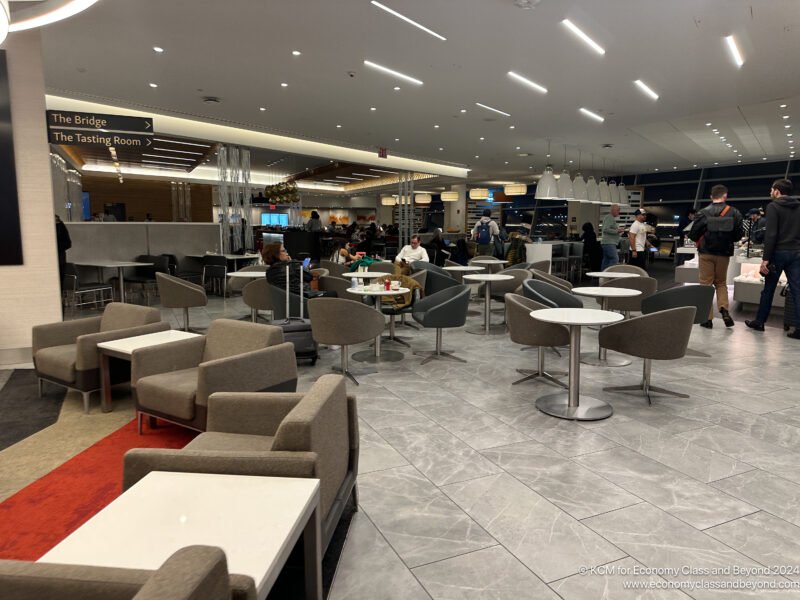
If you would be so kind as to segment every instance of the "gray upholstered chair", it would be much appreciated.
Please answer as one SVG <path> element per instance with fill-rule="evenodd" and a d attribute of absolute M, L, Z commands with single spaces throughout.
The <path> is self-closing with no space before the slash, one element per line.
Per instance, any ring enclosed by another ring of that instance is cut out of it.
<path fill-rule="evenodd" d="M 155 449 L 133 449 L 125 454 L 123 489 L 127 489 L 152 471 L 174 471 L 281 477 L 303 477 L 320 479 L 320 512 L 323 554 L 331 538 L 351 494 L 357 507 L 356 477 L 358 472 L 359 438 L 356 398 L 346 395 L 345 380 L 341 375 L 322 375 L 306 393 L 216 393 L 209 398 L 208 429 L 181 450 Z M 324 302 L 337 299 L 320 299 Z"/>
<path fill-rule="evenodd" d="M 512 342 L 526 346 L 537 347 L 538 351 L 538 360 L 537 371 L 517 369 L 518 373 L 525 375 L 525 377 L 512 383 L 514 385 L 536 378 L 541 378 L 564 388 L 568 386 L 555 378 L 554 375 L 566 375 L 562 372 L 546 372 L 544 347 L 568 346 L 570 341 L 568 328 L 562 325 L 547 323 L 533 319 L 530 315 L 531 311 L 549 308 L 545 305 L 517 294 L 507 294 L 505 306 L 507 327 L 509 331 Z"/>
<path fill-rule="evenodd" d="M 205 546 L 189 546 L 176 551 L 156 571 L 148 570 L 7 560 L 0 560 L 0 588 L 3 600 L 27 600 L 56 598 L 62 600 L 192 600 L 255 600 L 257 596 L 254 580 L 248 576 L 229 574 L 225 554 L 220 548 Z"/>
<path fill-rule="evenodd" d="M 183 308 L 184 331 L 189 331 L 189 308 L 206 306 L 208 301 L 205 289 L 202 285 L 195 284 L 178 277 L 161 273 L 156 273 L 156 278 L 161 306 L 165 308 Z"/>
<path fill-rule="evenodd" d="M 551 266 L 551 262 L 548 260 L 539 261 L 530 263 L 530 270 L 538 270 L 548 274 L 550 273 Z"/>
<path fill-rule="evenodd" d="M 559 287 L 565 291 L 571 293 L 573 285 L 568 281 L 545 272 L 538 269 L 531 269 L 532 274 L 534 279 L 546 282 Z"/>
<path fill-rule="evenodd" d="M 216 319 L 210 324 L 207 335 L 135 350 L 131 357 L 131 380 L 140 434 L 144 414 L 200 431 L 206 430 L 208 398 L 213 392 L 249 392 L 268 391 L 293 392 L 296 388 L 297 376 L 294 346 L 291 342 L 283 343 L 283 331 L 278 327 L 226 319 Z"/>
<path fill-rule="evenodd" d="M 262 310 L 267 311 L 273 311 L 273 307 L 268 288 L 268 283 L 265 277 L 251 281 L 245 285 L 242 291 L 242 297 L 243 301 L 251 310 L 251 322 L 257 322 L 258 318 L 258 312 Z"/>
<path fill-rule="evenodd" d="M 643 269 L 637 266 L 628 264 L 616 264 L 606 268 L 605 271 L 615 272 L 632 273 L 637 274 L 643 277 L 649 276 L 649 274 Z"/>
<path fill-rule="evenodd" d="M 39 383 L 39 393 L 41 397 L 44 380 L 80 392 L 83 397 L 84 412 L 89 413 L 90 392 L 100 389 L 101 385 L 99 362 L 98 343 L 163 331 L 170 329 L 169 324 L 161 321 L 159 309 L 129 304 L 109 303 L 101 316 L 34 326 L 32 330 L 32 352 L 34 365 Z M 114 370 L 110 372 L 112 385 L 129 380 L 128 369 Z"/>
<path fill-rule="evenodd" d="M 390 275 L 395 273 L 395 264 L 391 262 L 382 261 L 380 262 L 375 262 L 368 266 L 368 270 L 374 272 L 378 272 L 385 273 Z"/>
<path fill-rule="evenodd" d="M 339 263 L 335 263 L 329 260 L 320 260 L 320 267 L 328 270 L 328 275 L 340 277 L 345 273 L 349 271 L 349 267 L 347 265 Z"/>
<path fill-rule="evenodd" d="M 352 280 L 328 275 L 319 278 L 319 290 L 322 291 L 335 292 L 339 298 L 348 298 L 355 299 L 347 291 L 351 286 Z"/>
<path fill-rule="evenodd" d="M 501 263 L 491 264 L 484 264 L 476 263 L 473 261 L 480 260 L 496 261 L 498 260 L 495 256 L 481 255 L 477 255 L 468 261 L 469 266 L 480 266 L 485 268 L 487 273 L 497 273 L 505 266 Z"/>
<path fill-rule="evenodd" d="M 627 317 L 632 312 L 640 312 L 642 309 L 642 302 L 647 298 L 655 293 L 657 289 L 657 279 L 645 276 L 620 279 L 613 279 L 602 284 L 602 287 L 611 287 L 636 290 L 640 291 L 641 295 L 625 298 L 608 298 L 606 306 L 608 310 L 612 310 L 623 311 Z"/>
<path fill-rule="evenodd" d="M 308 301 L 308 313 L 311 321 L 312 333 L 314 340 L 321 344 L 332 345 L 337 345 L 341 347 L 341 372 L 357 385 L 360 384 L 349 368 L 348 346 L 369 341 L 382 334 L 385 326 L 384 315 L 373 308 L 358 301 L 342 298 L 313 298 Z"/>
<path fill-rule="evenodd" d="M 457 284 L 424 298 L 415 304 L 412 316 L 423 328 L 436 328 L 436 340 L 435 351 L 415 351 L 414 354 L 428 357 L 421 363 L 424 364 L 435 359 L 447 358 L 461 362 L 466 362 L 465 360 L 455 356 L 451 353 L 442 350 L 442 329 L 447 328 L 454 328 L 463 326 L 466 321 L 470 291 L 469 286 Z"/>
<path fill-rule="evenodd" d="M 631 391 L 642 391 L 647 398 L 649 404 L 652 404 L 650 393 L 659 393 L 688 399 L 687 395 L 651 385 L 651 360 L 672 360 L 681 358 L 685 355 L 695 317 L 696 310 L 694 306 L 669 309 L 636 317 L 603 327 L 599 333 L 599 342 L 601 347 L 644 359 L 642 382 L 636 385 L 619 387 L 607 387 L 603 390 L 614 392 Z"/>
<path fill-rule="evenodd" d="M 426 275 L 425 281 L 424 296 L 432 296 L 442 290 L 461 285 L 448 274 L 444 275 L 435 270 L 429 269 Z"/>
<path fill-rule="evenodd" d="M 283 320 L 287 318 L 286 309 L 286 289 L 267 283 L 267 292 L 273 313 L 273 320 Z M 301 299 L 299 295 L 289 292 L 289 299 L 290 303 L 289 310 L 292 317 L 300 317 L 300 303 Z M 307 307 L 308 299 L 303 296 L 303 313 L 304 317 L 308 314 Z"/>
<path fill-rule="evenodd" d="M 237 292 L 241 292 L 246 285 L 253 281 L 246 279 L 233 277 L 228 277 L 227 287 L 228 293 Z M 240 268 L 238 272 L 260 272 L 265 274 L 267 269 L 267 265 L 251 265 Z M 229 276 L 232 273 L 228 273 Z"/>
<path fill-rule="evenodd" d="M 560 287 L 537 279 L 530 279 L 523 282 L 523 296 L 536 301 L 550 308 L 583 308 L 582 300 Z"/>
<path fill-rule="evenodd" d="M 504 298 L 507 293 L 516 293 L 521 287 L 523 282 L 531 278 L 531 271 L 522 268 L 518 269 L 504 269 L 501 274 L 512 276 L 514 279 L 492 282 L 491 295 L 492 299 L 504 302 Z"/>
<path fill-rule="evenodd" d="M 712 309 L 714 294 L 714 287 L 710 285 L 682 285 L 658 292 L 648 297 L 642 301 L 641 310 L 643 314 L 647 314 L 683 306 L 694 306 L 696 310 L 694 325 L 704 322 Z M 710 358 L 710 354 L 687 348 L 686 355 Z"/>
<path fill-rule="evenodd" d="M 452 278 L 452 274 L 448 271 L 442 267 L 430 262 L 414 261 L 411 266 L 412 274 L 423 270 L 430 272 L 435 272 L 440 275 Z"/>

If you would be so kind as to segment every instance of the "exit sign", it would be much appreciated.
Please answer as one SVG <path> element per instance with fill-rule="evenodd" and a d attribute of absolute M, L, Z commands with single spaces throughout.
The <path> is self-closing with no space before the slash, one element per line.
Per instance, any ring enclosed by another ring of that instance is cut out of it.
<path fill-rule="evenodd" d="M 387 148 L 382 147 L 378 147 L 378 157 L 381 158 L 388 158 L 388 152 Z"/>

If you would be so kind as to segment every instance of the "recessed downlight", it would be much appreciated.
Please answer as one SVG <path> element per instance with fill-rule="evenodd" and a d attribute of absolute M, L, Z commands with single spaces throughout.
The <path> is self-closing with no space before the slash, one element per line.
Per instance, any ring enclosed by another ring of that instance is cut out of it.
<path fill-rule="evenodd" d="M 267 110 L 266 107 L 259 107 L 259 111 L 263 112 Z"/>
<path fill-rule="evenodd" d="M 514 125 L 510 125 L 509 128 L 509 129 L 513 129 L 511 130 L 515 129 L 515 126 Z"/>
<path fill-rule="evenodd" d="M 377 108 L 375 107 L 370 107 L 370 111 L 374 111 L 373 112 L 377 110 Z"/>
<path fill-rule="evenodd" d="M 337 124 L 336 127 L 337 128 L 342 128 L 342 125 L 341 124 Z"/>
<path fill-rule="evenodd" d="M 395 91 L 400 91 L 401 88 L 398 86 L 394 86 L 393 89 Z"/>
<path fill-rule="evenodd" d="M 441 127 L 437 124 L 435 124 L 434 127 L 436 129 L 440 128 Z"/>
<path fill-rule="evenodd" d="M 293 56 L 300 56 L 302 54 L 301 51 L 297 50 L 293 50 L 292 53 Z"/>
<path fill-rule="evenodd" d="M 462 113 L 466 113 L 468 111 L 465 109 L 460 109 L 461 114 Z"/>
<path fill-rule="evenodd" d="M 279 85 L 284 88 L 288 87 L 289 84 L 285 82 L 283 82 Z"/>
<path fill-rule="evenodd" d="M 706 124 L 705 122 L 705 126 L 709 127 L 713 124 L 711 122 L 707 122 Z"/>
<path fill-rule="evenodd" d="M 439 151 L 443 151 L 444 149 L 443 147 L 439 147 L 438 149 Z"/>
<path fill-rule="evenodd" d="M 149 87 L 154 88 L 158 88 L 158 84 L 154 83 L 150 82 L 152 83 L 149 83 Z"/>
<path fill-rule="evenodd" d="M 782 104 L 778 107 L 783 108 L 787 108 L 788 105 L 786 104 Z"/>
<path fill-rule="evenodd" d="M 155 46 L 152 48 L 154 52 L 158 53 L 162 53 L 165 51 L 164 48 L 157 46 Z"/>

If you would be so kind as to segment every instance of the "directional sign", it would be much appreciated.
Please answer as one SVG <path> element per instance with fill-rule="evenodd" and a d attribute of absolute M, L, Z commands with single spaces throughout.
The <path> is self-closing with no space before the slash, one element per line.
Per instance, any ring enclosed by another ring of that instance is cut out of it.
<path fill-rule="evenodd" d="M 153 119 L 115 115 L 49 110 L 47 114 L 48 128 L 68 128 L 101 130 L 153 134 Z"/>
<path fill-rule="evenodd" d="M 101 146 L 131 149 L 145 149 L 151 147 L 153 136 L 145 134 L 104 132 L 87 130 L 82 131 L 70 129 L 56 129 L 50 128 L 48 132 L 49 143 L 61 145 L 96 146 Z"/>

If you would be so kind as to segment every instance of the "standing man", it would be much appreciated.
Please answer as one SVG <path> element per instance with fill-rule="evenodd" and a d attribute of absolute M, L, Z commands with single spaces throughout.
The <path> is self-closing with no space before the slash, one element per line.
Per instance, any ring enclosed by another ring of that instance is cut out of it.
<path fill-rule="evenodd" d="M 774 293 L 781 274 L 785 271 L 794 303 L 796 322 L 800 322 L 800 200 L 789 195 L 793 192 L 792 182 L 787 179 L 779 179 L 773 183 L 770 196 L 773 200 L 767 207 L 763 258 L 760 269 L 761 274 L 765 276 L 765 285 L 762 291 L 756 319 L 746 321 L 747 326 L 758 331 L 763 331 L 771 309 Z M 800 329 L 796 328 L 788 337 L 800 340 Z"/>
<path fill-rule="evenodd" d="M 620 209 L 619 204 L 615 203 L 611 205 L 609 213 L 604 218 L 601 224 L 601 239 L 602 255 L 601 270 L 604 270 L 610 266 L 618 264 L 618 250 L 620 238 L 620 227 L 617 218 L 620 213 Z"/>
<path fill-rule="evenodd" d="M 472 231 L 472 237 L 477 243 L 477 254 L 482 255 L 493 256 L 493 243 L 495 238 L 499 239 L 500 233 L 499 227 L 495 221 L 491 219 L 491 209 L 484 209 L 482 218 L 476 224 Z"/>
<path fill-rule="evenodd" d="M 723 185 L 714 185 L 711 191 L 711 204 L 699 212 L 693 222 L 689 235 L 697 246 L 699 269 L 699 283 L 705 285 L 713 284 L 716 290 L 717 306 L 727 328 L 735 325 L 729 313 L 727 274 L 729 262 L 734 250 L 734 244 L 743 236 L 742 215 L 738 210 L 726 203 L 728 189 Z M 708 319 L 699 325 L 706 328 L 713 328 L 713 307 Z"/>
<path fill-rule="evenodd" d="M 634 214 L 635 220 L 631 226 L 629 232 L 629 239 L 631 254 L 630 264 L 632 264 L 646 270 L 647 256 L 646 257 L 647 239 L 647 229 L 645 222 L 647 214 L 644 209 L 637 209 Z"/>

